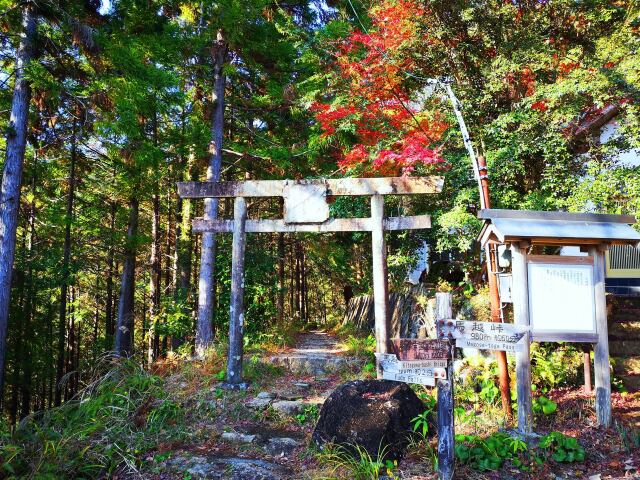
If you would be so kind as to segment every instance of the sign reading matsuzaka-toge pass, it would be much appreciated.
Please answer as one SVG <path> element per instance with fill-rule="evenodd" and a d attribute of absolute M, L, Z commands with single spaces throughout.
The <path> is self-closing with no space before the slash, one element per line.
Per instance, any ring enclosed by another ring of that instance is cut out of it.
<path fill-rule="evenodd" d="M 471 348 L 487 350 L 503 350 L 507 352 L 518 352 L 524 349 L 526 338 L 525 334 L 529 329 L 525 326 L 494 322 L 483 322 L 452 320 L 441 320 L 437 322 L 438 337 L 445 338 L 455 339 L 456 347 L 463 348 Z"/>

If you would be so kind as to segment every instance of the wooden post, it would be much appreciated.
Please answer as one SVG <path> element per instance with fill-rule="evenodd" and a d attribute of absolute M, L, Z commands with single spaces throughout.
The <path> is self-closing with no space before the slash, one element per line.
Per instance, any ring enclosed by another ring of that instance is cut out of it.
<path fill-rule="evenodd" d="M 371 197 L 371 216 L 372 250 L 374 300 L 376 351 L 378 353 L 387 353 L 390 327 L 389 323 L 386 247 L 384 235 L 384 196 L 377 194 Z M 379 378 L 381 378 L 382 373 L 378 363 L 377 373 Z"/>
<path fill-rule="evenodd" d="M 597 420 L 600 426 L 609 427 L 611 423 L 611 394 L 610 369 L 606 302 L 605 281 L 605 254 L 606 246 L 602 245 L 597 247 L 590 247 L 589 254 L 594 258 L 594 277 L 596 320 L 596 325 L 598 340 L 595 346 L 594 355 L 595 389 L 596 389 L 595 402 Z"/>
<path fill-rule="evenodd" d="M 592 387 L 591 378 L 591 364 L 590 355 L 591 345 L 586 343 L 583 347 L 583 356 L 584 378 L 584 385 L 586 393 L 593 393 Z"/>
<path fill-rule="evenodd" d="M 453 359 L 454 347 L 452 346 L 451 358 L 448 363 L 446 379 L 439 379 L 437 383 L 438 388 L 437 393 L 438 402 L 437 406 L 438 414 L 438 464 L 439 478 L 442 480 L 450 480 L 454 478 L 455 460 L 454 442 L 455 438 L 454 419 L 454 399 L 453 376 Z M 452 297 L 451 293 L 438 292 L 436 295 L 436 322 L 439 320 L 447 320 L 452 318 Z"/>
<path fill-rule="evenodd" d="M 232 245 L 231 297 L 230 308 L 229 343 L 226 388 L 246 388 L 246 383 L 242 381 L 243 330 L 244 326 L 244 309 L 243 305 L 244 287 L 244 263 L 246 236 L 245 227 L 247 215 L 246 199 L 242 197 L 236 197 L 234 204 L 234 225 Z"/>
<path fill-rule="evenodd" d="M 518 429 L 522 435 L 527 436 L 532 433 L 532 404 L 531 381 L 530 346 L 530 332 L 525 334 L 526 339 L 524 349 L 516 354 L 516 370 L 518 417 Z M 518 325 L 530 326 L 529 311 L 528 276 L 526 254 L 527 243 L 512 243 L 512 275 L 513 281 L 512 292 L 514 316 L 514 323 Z"/>

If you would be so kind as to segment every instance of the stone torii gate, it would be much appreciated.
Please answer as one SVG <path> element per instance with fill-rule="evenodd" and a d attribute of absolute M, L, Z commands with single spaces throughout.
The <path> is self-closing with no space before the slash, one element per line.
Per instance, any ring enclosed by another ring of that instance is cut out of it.
<path fill-rule="evenodd" d="M 389 336 L 388 287 L 386 250 L 384 231 L 431 228 L 430 215 L 385 218 L 384 213 L 384 195 L 429 194 L 441 192 L 444 181 L 442 177 L 394 177 L 390 178 L 357 178 L 294 180 L 253 180 L 233 182 L 181 182 L 177 184 L 180 198 L 234 198 L 234 220 L 196 218 L 193 222 L 193 232 L 233 233 L 229 341 L 226 387 L 231 388 L 245 388 L 246 384 L 242 378 L 243 335 L 244 319 L 244 264 L 246 233 L 305 232 L 325 233 L 329 232 L 370 231 L 372 235 L 372 248 L 376 349 L 377 353 L 387 353 Z M 330 218 L 327 200 L 328 196 L 371 196 L 371 218 Z M 284 197 L 284 219 L 247 219 L 247 197 Z"/>

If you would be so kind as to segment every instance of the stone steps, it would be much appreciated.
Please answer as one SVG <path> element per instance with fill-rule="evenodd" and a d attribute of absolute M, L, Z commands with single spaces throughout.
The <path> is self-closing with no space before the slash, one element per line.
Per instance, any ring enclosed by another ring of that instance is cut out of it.
<path fill-rule="evenodd" d="M 282 366 L 294 373 L 299 374 L 322 375 L 334 373 L 353 362 L 353 359 L 344 355 L 344 349 L 341 348 L 336 337 L 321 331 L 317 331 L 299 335 L 295 348 L 283 353 L 269 357 L 268 361 L 273 364 Z"/>
<path fill-rule="evenodd" d="M 634 357 L 640 355 L 640 339 L 619 340 L 611 339 L 609 341 L 609 349 L 611 357 Z"/>
<path fill-rule="evenodd" d="M 613 358 L 614 361 L 614 365 L 613 369 L 616 376 L 621 379 L 628 391 L 640 391 L 640 355 L 637 356 L 617 358 Z"/>
<path fill-rule="evenodd" d="M 640 320 L 636 321 L 622 321 L 610 323 L 608 327 L 609 340 L 614 340 L 618 339 L 623 340 L 632 339 L 636 339 L 640 340 Z"/>

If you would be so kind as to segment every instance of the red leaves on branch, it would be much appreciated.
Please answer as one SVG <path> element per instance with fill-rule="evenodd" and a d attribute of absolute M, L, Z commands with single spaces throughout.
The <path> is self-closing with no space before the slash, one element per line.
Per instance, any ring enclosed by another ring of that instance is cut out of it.
<path fill-rule="evenodd" d="M 425 13 L 424 8 L 418 0 L 382 0 L 369 10 L 371 27 L 367 33 L 356 29 L 338 45 L 336 62 L 338 82 L 341 88 L 349 94 L 335 105 L 316 103 L 312 106 L 325 137 L 335 135 L 343 125 L 346 132 L 355 133 L 357 143 L 338 161 L 339 167 L 346 172 L 357 170 L 362 174 L 382 174 L 386 175 L 409 174 L 419 166 L 432 166 L 443 162 L 437 149 L 431 146 L 440 140 L 448 125 L 440 118 L 425 118 L 411 103 L 406 86 L 407 74 L 414 66 L 413 56 L 406 53 L 411 46 L 424 41 L 418 34 L 420 30 L 417 20 Z"/>
<path fill-rule="evenodd" d="M 545 112 L 548 108 L 545 100 L 539 100 L 541 101 L 534 102 L 531 106 L 532 109 L 537 110 L 541 112 Z"/>
<path fill-rule="evenodd" d="M 316 112 L 316 119 L 320 122 L 322 130 L 324 131 L 323 136 L 333 135 L 336 131 L 336 124 L 345 118 L 356 113 L 355 107 L 351 106 L 347 107 L 338 107 L 332 109 L 330 105 L 315 102 L 311 107 L 312 111 Z"/>

